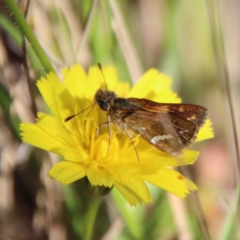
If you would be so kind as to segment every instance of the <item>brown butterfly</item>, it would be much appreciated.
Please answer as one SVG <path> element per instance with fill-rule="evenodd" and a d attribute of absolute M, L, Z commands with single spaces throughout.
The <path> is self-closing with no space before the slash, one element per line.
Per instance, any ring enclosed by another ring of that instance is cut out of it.
<path fill-rule="evenodd" d="M 115 92 L 106 90 L 99 89 L 96 93 L 94 99 L 94 103 L 90 106 L 82 111 L 65 119 L 65 122 L 71 119 L 94 105 L 98 104 L 101 109 L 107 112 L 108 120 L 107 122 L 100 125 L 108 124 L 110 135 L 110 121 L 124 130 L 130 139 L 132 139 L 128 133 L 129 129 L 138 134 L 145 140 L 152 145 L 157 148 L 176 157 L 182 153 L 182 150 L 190 146 L 195 140 L 197 134 L 202 125 L 205 123 L 207 116 L 207 109 L 199 105 L 187 104 L 168 104 L 151 101 L 146 99 L 132 98 L 118 98 Z M 100 71 L 102 67 L 99 65 Z M 136 150 L 135 146 L 133 143 L 135 150 Z"/>

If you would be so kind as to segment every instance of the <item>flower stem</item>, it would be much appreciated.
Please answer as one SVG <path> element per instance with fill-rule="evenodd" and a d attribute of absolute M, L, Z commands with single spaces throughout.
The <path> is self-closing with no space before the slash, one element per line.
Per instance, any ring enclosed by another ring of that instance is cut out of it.
<path fill-rule="evenodd" d="M 92 198 L 88 206 L 88 207 L 85 220 L 84 223 L 84 227 L 83 240 L 90 240 L 92 237 L 94 226 L 94 224 L 96 217 L 101 201 L 102 198 L 100 197 L 92 197 Z"/>
<path fill-rule="evenodd" d="M 16 25 L 27 39 L 39 60 L 43 67 L 46 73 L 53 72 L 55 72 L 47 56 L 43 50 L 39 43 L 28 24 L 27 23 L 22 13 L 18 7 L 14 0 L 5 0 L 5 2 L 11 12 L 17 23 Z"/>

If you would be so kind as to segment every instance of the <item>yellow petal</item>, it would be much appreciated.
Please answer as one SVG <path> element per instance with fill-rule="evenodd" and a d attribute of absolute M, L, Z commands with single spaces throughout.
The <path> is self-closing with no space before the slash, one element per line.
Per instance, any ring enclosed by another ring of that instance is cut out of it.
<path fill-rule="evenodd" d="M 52 136 L 47 132 L 40 128 L 35 124 L 22 123 L 20 126 L 20 130 L 22 131 L 21 135 L 23 141 L 30 144 L 34 146 L 54 153 L 59 154 L 59 150 L 61 147 L 65 147 L 65 144 Z"/>
<path fill-rule="evenodd" d="M 208 118 L 205 123 L 198 133 L 196 141 L 201 141 L 206 139 L 213 138 L 214 136 L 212 125 L 212 123 Z"/>
<path fill-rule="evenodd" d="M 95 66 L 94 66 L 90 68 L 88 72 L 88 79 L 89 83 L 88 87 L 90 88 L 92 94 L 92 98 L 93 98 L 97 90 L 101 88 L 106 89 L 106 85 L 102 74 L 99 68 Z M 106 79 L 105 73 L 104 76 Z"/>
<path fill-rule="evenodd" d="M 56 75 L 52 73 L 51 73 L 47 75 L 47 79 L 43 78 L 42 78 L 37 82 L 37 86 L 40 92 L 51 111 L 54 116 L 59 119 L 62 119 L 62 122 L 68 116 L 69 116 L 75 113 L 75 111 L 74 107 L 76 104 L 74 98 L 60 81 Z"/>
<path fill-rule="evenodd" d="M 79 163 L 71 162 L 67 161 L 63 161 L 58 163 L 52 167 L 48 174 L 51 178 L 56 178 L 56 180 L 65 185 L 69 184 L 86 176 L 86 168 L 83 164 Z"/>
<path fill-rule="evenodd" d="M 65 128 L 61 122 L 60 122 L 55 118 L 51 116 L 47 115 L 43 113 L 38 113 L 37 124 L 38 127 L 44 131 L 53 138 L 54 138 L 58 141 L 62 142 L 63 145 L 70 146 L 71 144 L 71 139 L 67 130 L 66 127 Z"/>
<path fill-rule="evenodd" d="M 86 86 L 87 82 L 88 83 L 86 74 L 84 70 L 79 64 L 76 64 L 70 68 L 67 68 L 63 69 L 62 73 L 64 82 L 63 82 L 66 89 L 68 89 L 69 92 L 74 99 L 82 100 L 85 96 L 85 98 L 90 95 L 88 94 L 87 94 L 89 89 Z M 83 101 L 80 101 L 77 103 L 81 105 Z"/>
<path fill-rule="evenodd" d="M 116 182 L 115 181 L 115 186 L 118 191 L 120 192 L 130 205 L 131 206 L 136 206 L 137 204 L 142 205 L 142 200 L 136 193 L 131 191 L 132 190 L 127 187 L 127 186 L 120 184 Z"/>
<path fill-rule="evenodd" d="M 170 89 L 171 83 L 171 78 L 161 73 L 156 69 L 151 69 L 145 73 L 141 78 L 133 87 L 128 95 L 128 97 L 146 98 L 147 99 L 158 102 L 165 103 L 180 103 L 181 99 Z"/>
<path fill-rule="evenodd" d="M 123 164 L 120 162 L 117 163 L 112 165 L 111 170 L 111 172 L 115 180 L 119 182 L 126 178 L 130 177 L 132 173 L 130 167 L 129 169 L 127 164 Z"/>
<path fill-rule="evenodd" d="M 113 176 L 110 173 L 107 169 L 101 168 L 100 167 L 98 164 L 92 164 L 89 168 L 87 172 L 87 176 L 91 184 L 97 186 L 95 185 L 103 186 L 111 188 L 113 186 L 114 182 Z"/>
<path fill-rule="evenodd" d="M 124 196 L 131 206 L 136 206 L 137 204 L 141 205 L 143 201 L 144 202 L 147 204 L 151 203 L 152 201 L 152 199 L 148 188 L 144 182 L 138 177 L 134 176 L 132 176 L 128 178 L 123 182 L 115 182 L 115 186 L 121 193 Z"/>
<path fill-rule="evenodd" d="M 148 182 L 161 188 L 181 198 L 185 198 L 190 192 L 191 191 L 197 190 L 197 188 L 195 184 L 185 177 L 179 173 L 173 170 L 165 168 L 161 168 L 157 173 L 149 175 L 141 175 L 143 180 Z"/>
<path fill-rule="evenodd" d="M 87 162 L 89 159 L 89 154 L 86 149 L 81 149 L 81 146 L 78 146 L 78 148 L 70 148 L 63 147 L 59 150 L 59 154 L 66 160 L 73 162 Z"/>
<path fill-rule="evenodd" d="M 128 83 L 120 82 L 118 79 L 117 72 L 115 68 L 111 66 L 102 68 L 103 74 L 98 67 L 94 66 L 89 69 L 88 76 L 88 83 L 87 87 L 92 90 L 91 91 L 91 92 L 92 99 L 98 89 L 101 88 L 104 90 L 108 90 L 113 91 L 120 97 L 124 97 L 129 91 L 129 85 Z"/>
<path fill-rule="evenodd" d="M 182 155 L 178 157 L 174 157 L 169 154 L 163 152 L 155 148 L 153 148 L 147 152 L 144 152 L 144 153 L 140 155 L 140 160 L 141 164 L 145 164 L 145 165 L 150 163 L 155 165 L 156 168 L 158 163 L 158 168 L 162 167 L 173 166 L 171 167 L 178 166 L 189 165 L 194 163 L 197 158 L 199 154 L 199 152 L 192 150 L 184 150 Z M 142 169 L 145 169 L 145 167 L 142 167 Z"/>

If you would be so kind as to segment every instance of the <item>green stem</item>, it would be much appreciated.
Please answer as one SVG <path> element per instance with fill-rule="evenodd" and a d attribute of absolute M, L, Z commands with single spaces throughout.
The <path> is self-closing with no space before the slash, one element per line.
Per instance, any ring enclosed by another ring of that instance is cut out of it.
<path fill-rule="evenodd" d="M 17 26 L 27 39 L 28 41 L 31 45 L 35 53 L 43 67 L 46 73 L 53 72 L 55 72 L 47 56 L 40 45 L 38 41 L 34 35 L 31 29 L 27 23 L 22 13 L 19 9 L 17 5 L 14 0 L 5 0 L 6 5 L 7 5 L 11 12 L 17 23 Z"/>
<path fill-rule="evenodd" d="M 94 225 L 97 213 L 102 199 L 101 197 L 92 197 L 91 202 L 89 203 L 87 211 L 86 216 L 84 223 L 84 227 L 83 240 L 91 240 L 94 227 Z"/>

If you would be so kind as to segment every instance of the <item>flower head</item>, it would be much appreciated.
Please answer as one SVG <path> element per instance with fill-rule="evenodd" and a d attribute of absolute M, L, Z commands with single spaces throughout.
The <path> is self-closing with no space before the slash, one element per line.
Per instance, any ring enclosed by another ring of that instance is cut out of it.
<path fill-rule="evenodd" d="M 183 199 L 192 190 L 198 189 L 191 181 L 171 168 L 175 166 L 191 164 L 197 159 L 198 152 L 191 150 L 184 150 L 181 158 L 176 158 L 155 148 L 137 135 L 133 140 L 134 146 L 125 132 L 111 124 L 111 140 L 109 145 L 109 131 L 108 126 L 97 127 L 107 121 L 107 114 L 97 106 L 95 106 L 66 122 L 64 119 L 81 111 L 93 104 L 96 91 L 101 88 L 106 89 L 102 74 L 97 67 L 92 67 L 87 74 L 78 64 L 68 69 L 63 70 L 63 83 L 59 80 L 57 76 L 51 73 L 45 78 L 40 79 L 37 83 L 38 88 L 51 111 L 53 116 L 42 113 L 38 113 L 36 124 L 22 123 L 21 128 L 23 141 L 35 146 L 62 156 L 65 160 L 56 164 L 49 172 L 49 176 L 56 179 L 63 184 L 69 184 L 86 176 L 93 186 L 116 187 L 131 205 L 151 203 L 151 195 L 146 183 L 151 183 Z M 114 91 L 119 97 L 130 97 L 147 98 L 156 102 L 169 103 L 180 103 L 180 98 L 170 89 L 171 79 L 153 68 L 144 74 L 137 84 L 130 91 L 128 83 L 119 82 L 114 67 L 103 68 L 103 72 L 108 90 Z M 213 136 L 209 119 L 199 132 L 197 140 L 202 140 Z"/>

